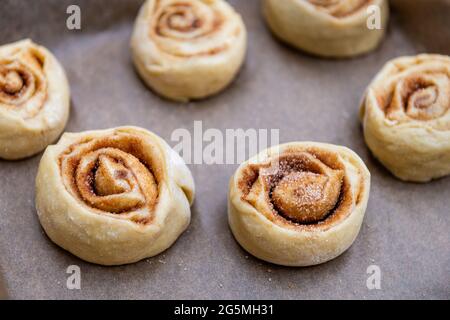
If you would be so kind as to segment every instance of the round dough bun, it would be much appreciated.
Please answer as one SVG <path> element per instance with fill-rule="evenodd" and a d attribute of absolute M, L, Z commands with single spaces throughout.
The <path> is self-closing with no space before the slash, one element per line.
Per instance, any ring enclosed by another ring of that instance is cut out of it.
<path fill-rule="evenodd" d="M 375 49 L 383 39 L 389 18 L 389 8 L 387 0 L 268 0 L 264 0 L 264 15 L 271 30 L 281 40 L 303 51 L 316 55 L 329 58 L 342 58 L 351 57 L 367 53 Z M 371 8 L 379 8 L 378 12 L 381 24 L 380 29 L 368 28 L 375 16 Z"/>
<path fill-rule="evenodd" d="M 132 263 L 156 255 L 170 247 L 187 227 L 190 221 L 190 206 L 194 199 L 194 183 L 191 173 L 182 159 L 164 140 L 147 130 L 135 127 L 122 127 L 105 130 L 64 134 L 58 143 L 47 148 L 41 160 L 36 181 L 36 208 L 41 225 L 52 241 L 80 258 L 89 262 L 105 265 L 118 265 Z"/>
<path fill-rule="evenodd" d="M 53 55 L 45 48 L 34 43 L 30 40 L 24 40 L 10 44 L 0 46 L 0 158 L 11 160 L 19 159 L 31 156 L 43 150 L 46 146 L 55 141 L 64 129 L 69 116 L 70 94 L 68 82 L 63 68 Z"/>
<path fill-rule="evenodd" d="M 350 247 L 359 233 L 367 205 L 370 189 L 370 173 L 361 159 L 352 151 L 345 147 L 313 142 L 294 142 L 270 148 L 240 165 L 231 179 L 229 191 L 228 218 L 233 235 L 243 248 L 256 257 L 272 263 L 287 266 L 310 266 L 326 262 L 340 255 Z"/>
<path fill-rule="evenodd" d="M 450 174 L 450 56 L 423 54 L 418 56 L 408 57 L 401 57 L 388 62 L 376 76 L 368 88 L 362 103 L 361 116 L 364 132 L 365 141 L 372 152 L 388 170 L 401 180 L 417 182 L 427 182 L 433 179 L 443 177 Z"/>
<path fill-rule="evenodd" d="M 246 28 L 241 18 L 227 2 L 222 0 L 185 0 L 181 2 L 172 0 L 147 0 L 141 9 L 136 21 L 131 43 L 133 58 L 136 69 L 146 84 L 156 92 L 164 97 L 178 101 L 185 101 L 207 97 L 217 93 L 221 91 L 232 82 L 244 61 L 246 50 Z"/>

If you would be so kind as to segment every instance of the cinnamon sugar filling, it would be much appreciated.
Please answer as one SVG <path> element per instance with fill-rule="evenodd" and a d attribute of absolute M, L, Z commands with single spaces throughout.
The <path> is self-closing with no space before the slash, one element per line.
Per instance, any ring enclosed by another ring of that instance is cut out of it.
<path fill-rule="evenodd" d="M 272 159 L 269 163 L 259 164 L 251 164 L 244 168 L 238 186 L 242 193 L 242 200 L 247 202 L 270 220 L 284 226 L 309 229 L 316 228 L 324 230 L 330 227 L 347 216 L 352 208 L 355 200 L 360 200 L 360 194 L 364 190 L 360 190 L 354 200 L 349 181 L 345 174 L 345 170 L 343 165 L 336 154 L 315 148 L 305 150 L 287 150 L 276 159 Z M 364 188 L 361 184 L 360 189 Z"/>
<path fill-rule="evenodd" d="M 115 133 L 114 135 L 94 138 L 80 141 L 70 146 L 59 157 L 59 161 L 62 178 L 65 186 L 71 195 L 90 209 L 99 214 L 106 214 L 118 218 L 127 219 L 140 224 L 146 224 L 151 223 L 154 211 L 158 201 L 159 185 L 163 178 L 162 165 L 155 154 L 147 153 L 148 147 L 137 134 Z"/>
<path fill-rule="evenodd" d="M 410 120 L 427 121 L 435 120 L 445 116 L 450 110 L 450 75 L 447 69 L 433 67 L 428 70 L 409 73 L 395 81 L 387 88 L 376 89 L 377 99 L 380 107 L 383 111 L 388 119 L 401 122 Z M 405 69 L 399 69 L 398 72 L 405 72 Z M 420 66 L 419 62 L 416 66 Z"/>
<path fill-rule="evenodd" d="M 165 6 L 164 6 L 161 0 L 157 1 L 153 10 L 154 17 L 151 21 L 149 33 L 150 38 L 155 40 L 155 44 L 164 52 L 171 55 L 182 58 L 188 58 L 196 56 L 206 56 L 215 55 L 227 50 L 229 47 L 229 42 L 224 42 L 218 43 L 212 47 L 202 49 L 195 52 L 185 52 L 180 48 L 184 44 L 200 42 L 204 39 L 213 43 L 215 41 L 208 40 L 223 27 L 226 21 L 222 13 L 218 10 L 212 7 L 200 8 L 200 4 L 184 2 L 175 2 Z M 172 46 L 165 48 L 164 41 L 178 41 L 178 49 L 174 51 Z M 232 36 L 237 37 L 242 30 L 238 29 L 233 32 Z"/>
<path fill-rule="evenodd" d="M 0 57 L 0 106 L 16 112 L 25 119 L 31 118 L 37 115 L 44 105 L 47 99 L 47 89 L 48 85 L 43 69 L 45 60 L 38 51 L 31 48 L 13 50 L 12 54 L 6 57 Z"/>

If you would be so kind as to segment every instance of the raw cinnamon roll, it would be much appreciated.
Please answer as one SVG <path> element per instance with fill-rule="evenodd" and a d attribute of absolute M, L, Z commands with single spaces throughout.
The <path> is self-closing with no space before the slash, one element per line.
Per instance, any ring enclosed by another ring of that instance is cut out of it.
<path fill-rule="evenodd" d="M 30 40 L 24 40 L 10 44 L 0 46 L 0 158 L 13 160 L 30 156 L 39 152 L 56 139 L 64 129 L 69 113 L 69 88 L 66 76 L 62 67 L 53 55 L 45 48 L 34 43 Z"/>
<path fill-rule="evenodd" d="M 241 165 L 231 179 L 229 193 L 228 216 L 231 229 L 237 241 L 251 254 L 261 259 L 277 264 L 289 266 L 308 266 L 322 263 L 337 257 L 350 247 L 358 234 L 362 223 L 368 200 L 370 187 L 370 174 L 362 160 L 352 151 L 344 147 L 312 142 L 294 142 L 271 148 L 254 157 Z"/>
<path fill-rule="evenodd" d="M 350 57 L 366 53 L 375 49 L 383 38 L 388 21 L 389 11 L 387 0 L 268 0 L 264 0 L 264 13 L 267 23 L 275 35 L 282 40 L 297 48 L 313 54 L 325 57 Z M 372 4 L 380 7 L 381 29 L 369 29 L 367 22 L 371 16 L 367 10 Z"/>
<path fill-rule="evenodd" d="M 161 95 L 171 99 L 183 101 L 201 98 L 215 94 L 225 88 L 233 79 L 242 65 L 246 50 L 246 29 L 241 18 L 228 3 L 222 0 L 147 0 L 141 9 L 136 22 L 131 42 L 134 63 L 138 72 L 149 87 Z"/>
<path fill-rule="evenodd" d="M 146 130 L 135 127 L 122 127 L 114 129 L 76 133 L 65 133 L 57 144 L 48 147 L 42 157 L 36 181 L 36 208 L 42 226 L 52 241 L 84 260 L 103 265 L 117 265 L 135 262 L 147 257 L 154 256 L 170 247 L 187 227 L 190 220 L 190 207 L 194 198 L 194 182 L 189 170 L 179 155 L 168 146 L 161 138 Z"/>
<path fill-rule="evenodd" d="M 407 181 L 424 182 L 450 174 L 450 56 L 424 54 L 413 57 L 401 57 L 388 62 L 376 76 L 368 88 L 362 103 L 361 115 L 366 143 L 376 157 L 397 177 Z"/>

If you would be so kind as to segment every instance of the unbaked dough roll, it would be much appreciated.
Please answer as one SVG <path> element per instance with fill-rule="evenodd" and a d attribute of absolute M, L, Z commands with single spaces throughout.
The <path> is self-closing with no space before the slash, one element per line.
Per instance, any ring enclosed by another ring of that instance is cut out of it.
<path fill-rule="evenodd" d="M 270 148 L 241 165 L 231 179 L 229 191 L 228 218 L 231 229 L 237 241 L 251 254 L 266 261 L 287 266 L 306 266 L 319 264 L 337 257 L 350 247 L 358 234 L 361 226 L 369 197 L 370 185 L 370 173 L 361 159 L 352 151 L 345 147 L 313 142 L 294 142 Z"/>
<path fill-rule="evenodd" d="M 10 44 L 0 46 L 0 158 L 12 160 L 28 157 L 41 151 L 49 144 L 56 140 L 65 127 L 69 115 L 70 95 L 69 88 L 66 76 L 62 67 L 53 55 L 45 48 L 34 43 L 30 40 L 24 40 Z"/>
<path fill-rule="evenodd" d="M 446 56 L 424 54 L 413 57 L 401 57 L 388 62 L 376 76 L 368 88 L 361 107 L 361 115 L 366 143 L 376 157 L 397 177 L 407 181 L 424 182 L 450 174 L 450 57 Z"/>
<path fill-rule="evenodd" d="M 149 131 L 135 127 L 121 127 L 114 129 L 76 133 L 65 133 L 56 145 L 49 146 L 42 157 L 36 181 L 36 208 L 42 226 L 52 241 L 80 258 L 90 262 L 105 265 L 117 265 L 131 263 L 156 255 L 170 247 L 190 223 L 190 207 L 194 198 L 194 183 L 190 172 L 182 158 L 159 137 Z"/>
<path fill-rule="evenodd" d="M 369 52 L 376 48 L 384 36 L 388 21 L 389 9 L 387 0 L 264 0 L 264 12 L 268 25 L 276 36 L 282 40 L 300 49 L 313 54 L 325 57 L 350 57 Z M 370 16 L 367 8 L 372 5 L 378 6 L 381 20 L 381 29 L 369 29 L 367 23 Z"/>
<path fill-rule="evenodd" d="M 224 89 L 235 77 L 243 62 L 246 50 L 246 28 L 241 18 L 228 3 L 222 0 L 147 0 L 141 9 L 136 22 L 131 42 L 134 63 L 139 73 L 148 86 L 163 96 L 175 100 L 185 101 L 210 96 Z"/>

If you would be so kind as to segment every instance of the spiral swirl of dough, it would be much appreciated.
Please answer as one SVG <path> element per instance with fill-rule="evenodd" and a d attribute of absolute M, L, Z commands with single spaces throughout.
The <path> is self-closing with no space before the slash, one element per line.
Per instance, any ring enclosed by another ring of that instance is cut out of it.
<path fill-rule="evenodd" d="M 201 98 L 218 92 L 230 83 L 238 71 L 244 59 L 246 48 L 246 30 L 241 18 L 232 8 L 229 4 L 222 0 L 148 0 L 143 6 L 137 19 L 131 43 L 135 65 L 139 73 L 147 84 L 158 93 L 171 99 L 182 101 Z"/>
<path fill-rule="evenodd" d="M 386 117 L 390 120 L 400 122 L 407 122 L 415 120 L 420 121 L 426 121 L 431 126 L 437 129 L 444 130 L 450 130 L 450 58 L 441 56 L 423 55 L 418 57 L 415 61 L 399 60 L 392 63 L 398 68 L 394 74 L 394 72 L 385 77 L 385 82 L 380 86 L 380 79 L 371 85 L 374 90 L 379 102 L 379 106 L 385 113 Z"/>
<path fill-rule="evenodd" d="M 267 22 L 273 33 L 283 41 L 303 51 L 323 57 L 344 58 L 351 57 L 367 53 L 375 49 L 381 41 L 384 36 L 389 17 L 389 8 L 387 0 L 264 0 L 264 14 Z"/>
<path fill-rule="evenodd" d="M 112 265 L 129 263 L 153 256 L 168 248 L 188 226 L 190 219 L 190 206 L 194 197 L 194 183 L 189 170 L 181 158 L 159 137 L 143 129 L 135 127 L 123 127 L 114 129 L 86 132 L 75 134 L 64 134 L 58 144 L 47 148 L 41 161 L 37 178 L 36 205 L 40 221 L 45 231 L 54 242 L 82 259 L 99 264 Z"/>
<path fill-rule="evenodd" d="M 291 143 L 267 150 L 255 164 L 252 159 L 240 166 L 232 179 L 230 189 L 229 219 L 232 230 L 236 238 L 245 249 L 261 259 L 284 265 L 302 266 L 324 262 L 337 256 L 349 247 L 358 233 L 367 203 L 370 181 L 370 176 L 366 167 L 356 154 L 344 147 L 315 143 Z"/>
<path fill-rule="evenodd" d="M 160 50 L 168 54 L 185 58 L 198 56 L 219 54 L 233 45 L 233 26 L 226 19 L 221 10 L 202 1 L 158 1 L 155 7 L 153 14 L 155 18 L 150 27 L 150 37 L 153 39 Z"/>
<path fill-rule="evenodd" d="M 43 106 L 47 98 L 47 81 L 44 72 L 42 62 L 42 58 L 38 51 L 31 48 L 25 50 L 21 50 L 4 57 L 0 57 L 0 108 L 4 108 L 17 113 L 25 119 L 31 118 L 37 114 Z"/>
<path fill-rule="evenodd" d="M 162 176 L 157 177 L 156 174 L 161 174 L 161 164 L 159 155 L 147 152 L 152 151 L 138 135 L 120 133 L 114 135 L 85 141 L 71 146 L 66 152 L 61 155 L 61 171 L 65 186 L 77 199 L 100 214 L 108 214 L 116 218 L 127 219 L 139 223 L 146 224 L 152 221 L 153 212 L 158 200 L 158 181 L 163 180 Z"/>
<path fill-rule="evenodd" d="M 40 151 L 57 138 L 62 131 L 67 121 L 69 112 L 69 90 L 65 72 L 54 56 L 46 49 L 28 40 L 23 40 L 12 44 L 0 46 L 0 157 L 7 159 L 18 159 L 32 155 Z"/>
<path fill-rule="evenodd" d="M 450 57 L 437 55 L 421 55 L 413 57 L 403 57 L 395 59 L 387 63 L 371 83 L 363 100 L 361 113 L 366 141 L 369 147 L 377 158 L 398 177 L 404 180 L 423 182 L 450 174 Z"/>

